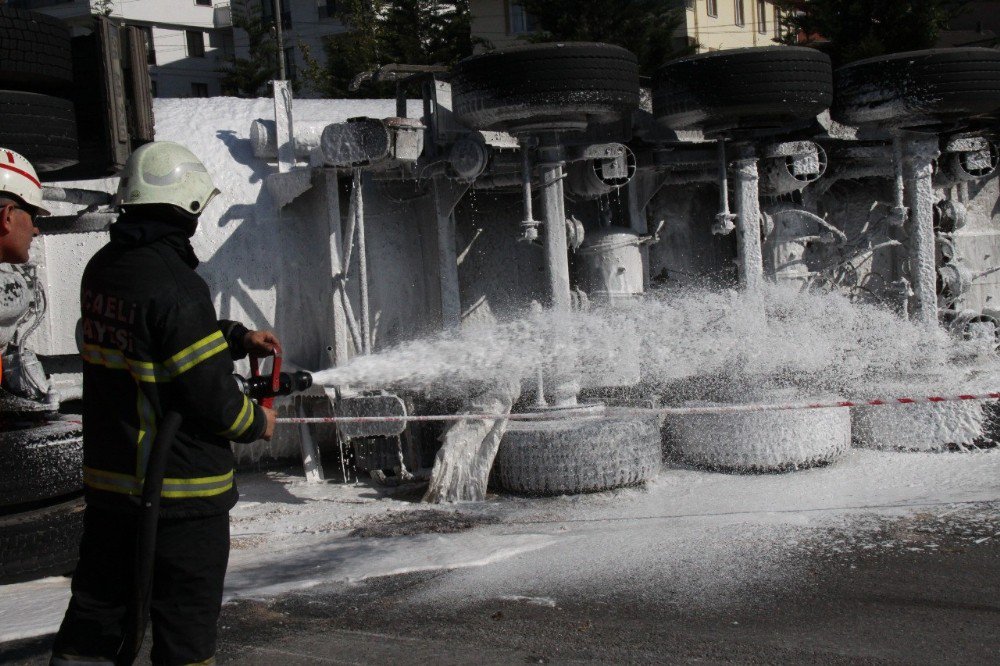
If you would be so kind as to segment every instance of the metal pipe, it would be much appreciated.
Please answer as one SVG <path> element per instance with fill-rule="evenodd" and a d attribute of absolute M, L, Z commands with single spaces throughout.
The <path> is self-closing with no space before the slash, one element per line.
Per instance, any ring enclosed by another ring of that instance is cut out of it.
<path fill-rule="evenodd" d="M 745 145 L 739 148 L 739 157 L 736 163 L 737 169 L 736 196 L 737 216 L 737 242 L 739 283 L 742 288 L 750 290 L 758 287 L 764 282 L 763 257 L 761 238 L 761 216 L 760 211 L 758 162 L 753 146 Z"/>
<path fill-rule="evenodd" d="M 522 163 L 521 178 L 523 202 L 523 208 L 525 217 L 523 224 L 527 225 L 534 222 L 532 193 L 531 188 L 531 174 L 532 172 L 529 149 L 526 141 L 521 143 Z"/>
<path fill-rule="evenodd" d="M 286 64 L 285 60 L 284 47 L 281 0 L 273 0 L 273 9 L 275 16 L 275 23 L 277 50 L 279 70 L 279 78 L 283 81 L 287 79 Z"/>
<path fill-rule="evenodd" d="M 907 244 L 911 283 L 914 291 L 913 313 L 918 321 L 929 325 L 937 322 L 937 279 L 935 241 L 933 222 L 934 189 L 933 184 L 933 162 L 939 154 L 937 138 L 914 138 L 907 140 L 906 179 L 906 192 L 910 215 L 910 223 Z"/>
<path fill-rule="evenodd" d="M 90 206 L 108 205 L 112 203 L 114 194 L 102 191 L 73 188 L 67 188 L 45 185 L 41 188 L 44 201 L 63 202 L 77 205 Z"/>
<path fill-rule="evenodd" d="M 733 220 L 735 216 L 730 211 L 728 196 L 728 167 L 726 156 L 724 139 L 720 137 L 717 141 L 717 169 L 719 188 L 719 211 L 712 229 L 713 234 L 725 235 L 734 230 Z"/>
<path fill-rule="evenodd" d="M 533 241 L 538 237 L 537 227 L 538 223 L 535 219 L 533 211 L 532 188 L 532 168 L 530 156 L 530 140 L 524 137 L 520 142 L 522 161 L 520 178 L 522 190 L 524 218 L 521 223 L 522 236 L 520 240 Z"/>
<path fill-rule="evenodd" d="M 544 161 L 541 165 L 540 174 L 542 185 L 543 220 L 545 231 L 544 243 L 546 263 L 546 272 L 549 289 L 550 307 L 556 310 L 568 312 L 571 307 L 571 296 L 569 272 L 568 249 L 563 181 L 564 155 L 562 147 L 558 143 L 539 149 Z"/>
<path fill-rule="evenodd" d="M 355 219 L 356 218 L 359 265 L 360 297 L 363 354 L 371 354 L 371 332 L 369 293 L 364 215 L 363 187 L 361 169 L 354 169 L 353 187 L 356 192 Z"/>
<path fill-rule="evenodd" d="M 898 132 L 893 135 L 892 147 L 893 155 L 895 204 L 889 218 L 890 224 L 898 226 L 902 225 L 907 221 L 908 211 L 905 204 L 905 176 L 904 172 L 905 166 L 903 136 Z"/>
<path fill-rule="evenodd" d="M 364 345 L 354 311 L 346 292 L 346 288 L 341 287 L 339 291 L 345 316 L 345 320 L 354 345 L 356 350 L 363 353 Z"/>

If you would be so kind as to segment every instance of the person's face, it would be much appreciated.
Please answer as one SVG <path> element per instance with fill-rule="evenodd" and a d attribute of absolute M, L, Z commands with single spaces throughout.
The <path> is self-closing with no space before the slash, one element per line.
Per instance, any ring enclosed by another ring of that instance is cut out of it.
<path fill-rule="evenodd" d="M 0 209 L 0 260 L 10 263 L 18 264 L 27 262 L 29 258 L 29 250 L 33 238 L 39 234 L 39 230 L 34 226 L 34 214 L 14 204 L 5 204 Z"/>

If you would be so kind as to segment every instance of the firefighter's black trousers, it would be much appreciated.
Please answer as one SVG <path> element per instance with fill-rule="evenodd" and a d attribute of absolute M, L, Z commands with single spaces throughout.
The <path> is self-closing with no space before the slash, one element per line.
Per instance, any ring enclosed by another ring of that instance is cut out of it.
<path fill-rule="evenodd" d="M 229 552 L 229 515 L 225 513 L 206 517 L 159 519 L 150 614 L 152 625 L 152 664 L 170 666 L 202 662 L 215 656 L 218 619 Z M 89 506 L 85 513 L 85 529 L 80 551 L 81 557 L 72 581 L 72 597 L 52 650 L 55 656 L 113 659 L 122 641 L 127 605 L 134 596 L 133 589 L 137 518 Z"/>

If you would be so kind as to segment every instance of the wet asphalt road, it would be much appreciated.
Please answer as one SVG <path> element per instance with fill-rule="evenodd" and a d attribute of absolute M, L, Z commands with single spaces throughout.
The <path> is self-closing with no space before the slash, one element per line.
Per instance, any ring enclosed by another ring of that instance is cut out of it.
<path fill-rule="evenodd" d="M 422 573 L 376 579 L 353 585 L 332 585 L 284 595 L 266 602 L 240 601 L 225 606 L 221 622 L 219 662 L 245 664 L 358 664 L 383 663 L 486 664 L 601 662 L 606 663 L 1000 663 L 1000 535 L 936 538 L 936 551 L 852 552 L 808 562 L 803 576 L 789 589 L 755 589 L 721 607 L 685 609 L 649 588 L 611 594 L 596 589 L 559 598 L 555 607 L 514 600 L 490 600 L 461 610 L 426 606 L 413 598 L 431 589 L 449 572 Z M 0 664 L 45 664 L 51 636 L 0 646 Z"/>

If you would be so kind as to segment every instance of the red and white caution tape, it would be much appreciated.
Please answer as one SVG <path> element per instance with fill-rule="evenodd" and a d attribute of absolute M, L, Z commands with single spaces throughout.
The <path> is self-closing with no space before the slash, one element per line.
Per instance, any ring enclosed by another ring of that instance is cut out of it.
<path fill-rule="evenodd" d="M 1000 392 L 980 394 L 965 394 L 946 396 L 881 398 L 863 401 L 834 401 L 822 403 L 804 402 L 793 403 L 717 405 L 689 407 L 665 407 L 653 408 L 607 407 L 601 410 L 590 408 L 555 410 L 544 412 L 514 413 L 504 416 L 493 414 L 410 415 L 403 417 L 393 416 L 339 417 L 285 417 L 276 419 L 278 424 L 380 423 L 442 422 L 469 420 L 494 420 L 500 418 L 519 421 L 567 419 L 572 420 L 591 420 L 633 415 L 693 415 L 795 410 L 866 407 L 884 407 L 951 402 L 1000 400 Z"/>

